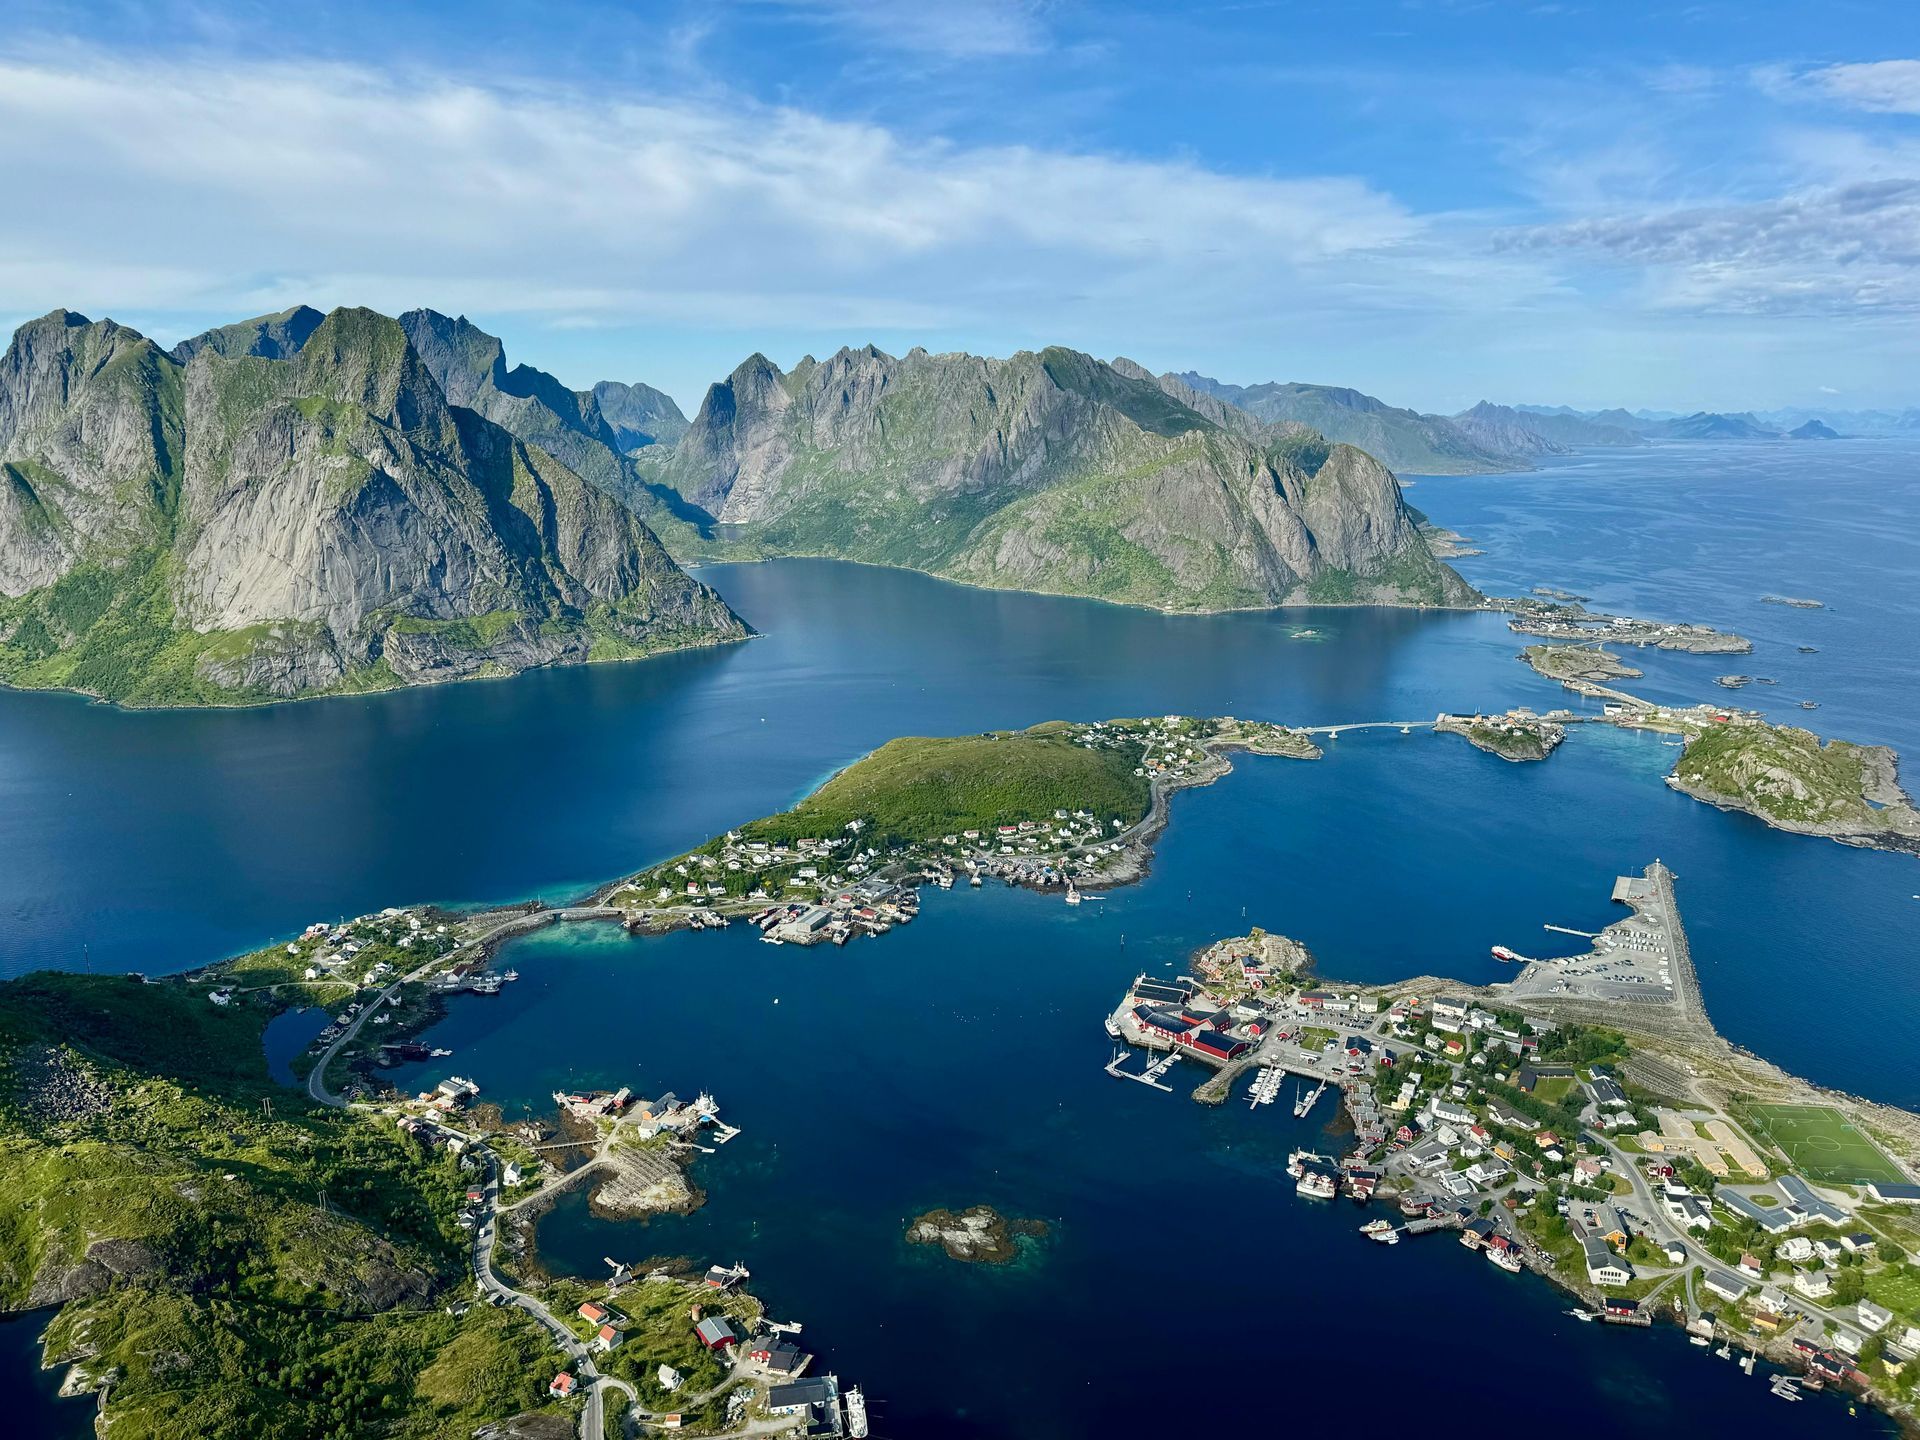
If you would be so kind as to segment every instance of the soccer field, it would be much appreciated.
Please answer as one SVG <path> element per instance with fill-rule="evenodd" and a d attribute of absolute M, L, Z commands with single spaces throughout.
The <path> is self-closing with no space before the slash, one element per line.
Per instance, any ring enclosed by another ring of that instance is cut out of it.
<path fill-rule="evenodd" d="M 1811 1181 L 1822 1183 L 1860 1184 L 1873 1180 L 1900 1182 L 1907 1178 L 1870 1139 L 1832 1107 L 1762 1104 L 1744 1106 L 1744 1119 L 1755 1135 L 1778 1148 L 1787 1157 L 1795 1170 Z"/>

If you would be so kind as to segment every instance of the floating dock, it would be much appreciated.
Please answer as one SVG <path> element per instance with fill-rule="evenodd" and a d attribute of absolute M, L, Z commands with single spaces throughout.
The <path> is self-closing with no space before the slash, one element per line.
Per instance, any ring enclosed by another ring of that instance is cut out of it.
<path fill-rule="evenodd" d="M 1178 1054 L 1169 1053 L 1154 1061 L 1142 1072 L 1132 1072 L 1125 1069 L 1124 1063 L 1130 1053 L 1123 1049 L 1116 1053 L 1105 1068 L 1107 1073 L 1116 1077 L 1139 1082 L 1171 1094 L 1173 1088 L 1161 1079 L 1178 1061 Z"/>

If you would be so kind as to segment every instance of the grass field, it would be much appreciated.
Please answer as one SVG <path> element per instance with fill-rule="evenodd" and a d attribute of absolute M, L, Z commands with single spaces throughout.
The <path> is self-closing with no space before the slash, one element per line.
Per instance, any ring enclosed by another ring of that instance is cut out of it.
<path fill-rule="evenodd" d="M 1903 1182 L 1908 1178 L 1870 1139 L 1832 1107 L 1765 1104 L 1744 1106 L 1743 1120 L 1757 1137 L 1781 1150 L 1796 1170 L 1815 1183 L 1859 1184 L 1874 1180 Z"/>

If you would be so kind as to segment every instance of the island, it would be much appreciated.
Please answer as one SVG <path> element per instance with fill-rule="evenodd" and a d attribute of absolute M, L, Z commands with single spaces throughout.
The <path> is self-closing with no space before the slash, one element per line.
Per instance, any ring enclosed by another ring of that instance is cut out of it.
<path fill-rule="evenodd" d="M 910 1221 L 905 1235 L 909 1244 L 939 1246 L 949 1258 L 966 1263 L 998 1265 L 1009 1263 L 1019 1255 L 1021 1237 L 1044 1238 L 1050 1230 L 1044 1221 L 1003 1216 L 989 1205 L 979 1204 L 957 1212 L 940 1207 L 926 1212 Z"/>
<path fill-rule="evenodd" d="M 1686 743 L 1669 781 L 1673 787 L 1709 804 L 1754 814 L 1777 828 L 1852 844 L 1920 853 L 1920 817 L 1898 781 L 1898 758 L 1889 747 L 1821 739 L 1807 730 L 1750 719 L 1681 724 Z"/>
<path fill-rule="evenodd" d="M 1590 612 L 1582 603 L 1529 597 L 1488 597 L 1484 607 L 1509 614 L 1509 630 L 1557 641 L 1602 642 L 1701 654 L 1747 654 L 1753 649 L 1750 639 L 1699 624 L 1664 622 Z"/>
<path fill-rule="evenodd" d="M 1547 644 L 1526 647 L 1521 656 L 1536 672 L 1548 678 L 1563 681 L 1573 680 L 1603 682 L 1617 678 L 1640 678 L 1645 672 L 1626 664 L 1599 644 Z"/>
<path fill-rule="evenodd" d="M 913 890 L 921 883 L 980 885 L 985 877 L 1067 894 L 1128 883 L 1145 873 L 1152 842 L 1165 826 L 1168 798 L 1179 790 L 1210 783 L 1230 771 L 1233 751 L 1311 760 L 1321 753 L 1307 732 L 1265 722 L 1170 716 L 1082 723 L 1050 722 L 1021 731 L 895 740 L 842 770 L 791 810 L 751 822 L 599 892 L 599 902 L 623 911 L 636 931 L 705 923 L 706 918 L 750 914 L 773 942 L 843 942 L 859 933 L 881 934 L 914 916 Z"/>
<path fill-rule="evenodd" d="M 1498 715 L 1440 715 L 1432 726 L 1437 732 L 1463 735 L 1473 746 L 1510 761 L 1519 762 L 1544 760 L 1563 741 L 1566 731 L 1562 721 L 1540 717 L 1529 709 L 1520 708 Z"/>

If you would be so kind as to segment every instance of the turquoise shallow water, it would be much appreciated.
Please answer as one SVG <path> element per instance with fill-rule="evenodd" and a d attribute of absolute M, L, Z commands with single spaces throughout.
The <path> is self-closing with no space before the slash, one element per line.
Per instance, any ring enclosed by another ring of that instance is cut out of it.
<path fill-rule="evenodd" d="M 496 999 L 459 1000 L 434 1036 L 495 1100 L 541 1108 L 556 1084 L 712 1087 L 747 1132 L 698 1173 L 714 1199 L 696 1216 L 637 1227 L 564 1207 L 543 1229 L 548 1256 L 592 1273 L 604 1254 L 746 1259 L 758 1289 L 884 1401 L 878 1434 L 1148 1434 L 1182 1418 L 1248 1424 L 1278 1378 L 1225 1366 L 1219 1341 L 1313 1381 L 1289 1396 L 1288 1419 L 1341 1424 L 1383 1336 L 1416 1337 L 1392 1363 L 1401 1394 L 1494 1373 L 1535 1413 L 1582 1413 L 1605 1425 L 1767 1435 L 1862 1424 L 1826 1401 L 1792 1407 L 1675 1338 L 1574 1325 L 1545 1286 L 1504 1276 L 1444 1239 L 1386 1249 L 1358 1242 L 1352 1210 L 1312 1210 L 1273 1171 L 1296 1134 L 1292 1117 L 1211 1110 L 1106 1078 L 1099 1018 L 1126 977 L 1256 922 L 1305 939 L 1330 973 L 1366 979 L 1433 971 L 1493 979 L 1490 944 L 1543 947 L 1542 923 L 1603 923 L 1611 877 L 1659 856 L 1675 867 L 1710 1010 L 1729 1036 L 1825 1083 L 1920 1105 L 1917 862 L 1779 834 L 1670 794 L 1658 780 L 1674 754 L 1656 738 L 1581 731 L 1544 766 L 1510 766 L 1445 736 L 1349 734 L 1319 763 L 1246 759 L 1226 782 L 1182 797 L 1148 882 L 1074 911 L 1042 897 L 995 891 L 932 896 L 915 926 L 826 955 L 760 946 L 744 931 L 641 942 L 591 927 L 541 934 L 511 951 L 524 979 Z M 1512 659 L 1519 643 L 1497 617 L 1349 611 L 1178 619 L 1077 601 L 966 590 L 919 576 L 817 561 L 708 571 L 762 638 L 725 650 L 427 691 L 236 713 L 125 714 L 65 697 L 0 693 L 0 973 L 56 964 L 167 970 L 386 903 L 563 895 L 786 803 L 832 769 L 897 733 L 955 733 L 1058 716 L 1228 712 L 1299 722 L 1428 718 L 1439 709 L 1563 699 Z M 1668 450 L 1570 463 L 1537 475 L 1420 481 L 1412 498 L 1487 549 L 1462 569 L 1491 589 L 1555 583 L 1640 612 L 1709 620 L 1754 634 L 1761 650 L 1736 668 L 1781 679 L 1742 698 L 1783 708 L 1811 695 L 1829 733 L 1920 746 L 1914 449 L 1863 442 L 1822 449 L 1821 490 L 1801 484 L 1788 447 Z M 899 1241 L 907 1214 L 982 1199 L 1058 1222 L 1055 1237 L 1011 1273 L 962 1270 Z M 1649 656 L 1648 691 L 1706 697 L 1726 660 Z M 1759 604 L 1768 590 L 1826 599 L 1818 613 Z M 294 1053 L 304 1016 L 276 1030 L 278 1064 Z M 1479 1430 L 1469 1406 L 1424 1428 Z"/>

